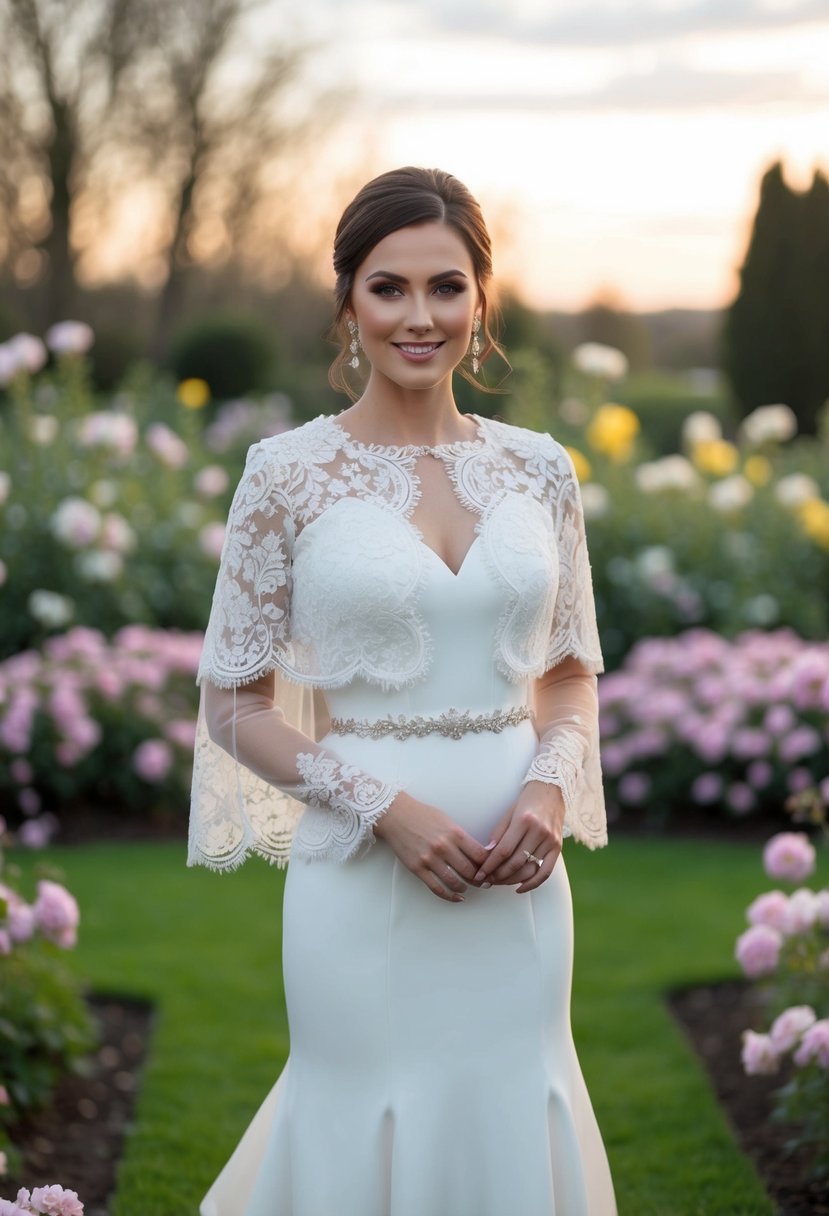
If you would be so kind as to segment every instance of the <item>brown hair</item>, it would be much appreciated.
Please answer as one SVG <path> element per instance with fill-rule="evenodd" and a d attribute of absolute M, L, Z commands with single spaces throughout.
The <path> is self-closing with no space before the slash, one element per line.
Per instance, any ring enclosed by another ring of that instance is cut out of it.
<path fill-rule="evenodd" d="M 453 228 L 464 241 L 472 261 L 481 303 L 481 365 L 494 351 L 504 357 L 492 328 L 497 329 L 498 309 L 487 292 L 492 275 L 491 243 L 480 207 L 466 186 L 446 171 L 408 166 L 385 173 L 368 182 L 345 209 L 337 227 L 334 244 L 335 294 L 335 314 L 329 335 L 342 346 L 329 371 L 328 380 L 335 389 L 346 392 L 353 400 L 357 395 L 345 376 L 349 355 L 345 314 L 350 298 L 356 270 L 375 246 L 389 234 L 407 226 L 437 221 Z M 489 392 L 465 366 L 459 372 L 471 383 Z"/>

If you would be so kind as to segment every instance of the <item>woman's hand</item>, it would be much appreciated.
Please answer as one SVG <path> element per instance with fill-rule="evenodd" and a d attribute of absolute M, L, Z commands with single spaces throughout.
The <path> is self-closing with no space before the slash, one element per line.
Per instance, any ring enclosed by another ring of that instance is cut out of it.
<path fill-rule="evenodd" d="M 461 902 L 468 883 L 472 882 L 476 872 L 488 856 L 487 849 L 437 807 L 419 801 L 402 791 L 395 798 L 374 826 L 374 835 L 386 842 L 403 864 L 437 896 L 449 902 Z"/>
<path fill-rule="evenodd" d="M 531 781 L 524 785 L 517 800 L 498 824 L 493 833 L 494 847 L 487 850 L 487 859 L 472 879 L 475 884 L 518 884 L 516 893 L 526 893 L 539 887 L 551 874 L 561 851 L 565 808 L 561 791 L 555 784 Z M 527 858 L 527 852 L 542 860 L 541 866 Z"/>

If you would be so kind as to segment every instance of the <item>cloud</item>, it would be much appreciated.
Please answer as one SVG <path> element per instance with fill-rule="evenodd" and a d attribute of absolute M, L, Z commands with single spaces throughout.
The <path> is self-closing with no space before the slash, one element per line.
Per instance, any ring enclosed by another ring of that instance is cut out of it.
<path fill-rule="evenodd" d="M 418 14 L 429 14 L 434 30 L 448 33 L 498 37 L 519 43 L 528 42 L 560 47 L 596 48 L 650 43 L 694 35 L 752 32 L 788 28 L 811 23 L 829 23 L 826 0 L 793 0 L 787 5 L 775 0 L 697 0 L 668 4 L 645 0 L 627 0 L 623 3 L 591 0 L 557 4 L 558 11 L 550 15 L 548 5 L 522 5 L 514 0 L 426 0 L 417 6 Z M 389 0 L 389 9 L 411 8 L 410 0 Z"/>
<path fill-rule="evenodd" d="M 551 114 L 610 110 L 647 111 L 747 108 L 785 104 L 803 109 L 825 106 L 829 100 L 829 86 L 822 89 L 810 85 L 795 71 L 722 72 L 697 70 L 676 62 L 665 61 L 650 72 L 621 74 L 587 92 L 574 94 L 548 93 L 536 91 L 463 93 L 387 95 L 388 101 L 395 110 L 504 110 L 547 112 Z"/>

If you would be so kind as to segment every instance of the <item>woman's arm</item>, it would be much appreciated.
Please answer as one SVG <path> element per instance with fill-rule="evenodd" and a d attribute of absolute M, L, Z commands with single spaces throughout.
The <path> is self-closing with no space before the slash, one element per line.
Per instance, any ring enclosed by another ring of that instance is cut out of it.
<path fill-rule="evenodd" d="M 536 755 L 524 779 L 521 794 L 499 824 L 494 834 L 495 846 L 475 877 L 476 882 L 519 883 L 518 892 L 524 893 L 538 886 L 550 876 L 560 853 L 566 817 L 574 802 L 588 753 L 598 728 L 597 679 L 576 658 L 567 657 L 533 682 L 533 699 L 539 743 Z M 541 866 L 527 858 L 527 852 L 543 860 Z"/>

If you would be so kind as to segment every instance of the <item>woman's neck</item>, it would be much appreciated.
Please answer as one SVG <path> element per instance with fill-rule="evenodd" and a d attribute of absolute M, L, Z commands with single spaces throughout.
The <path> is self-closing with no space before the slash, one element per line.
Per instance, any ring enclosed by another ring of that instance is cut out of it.
<path fill-rule="evenodd" d="M 354 439 L 362 442 L 393 446 L 400 445 L 433 446 L 474 439 L 477 433 L 474 425 L 459 412 L 451 390 L 451 381 L 426 390 L 408 390 L 391 383 L 380 384 L 373 375 L 358 401 L 338 416 Z"/>

